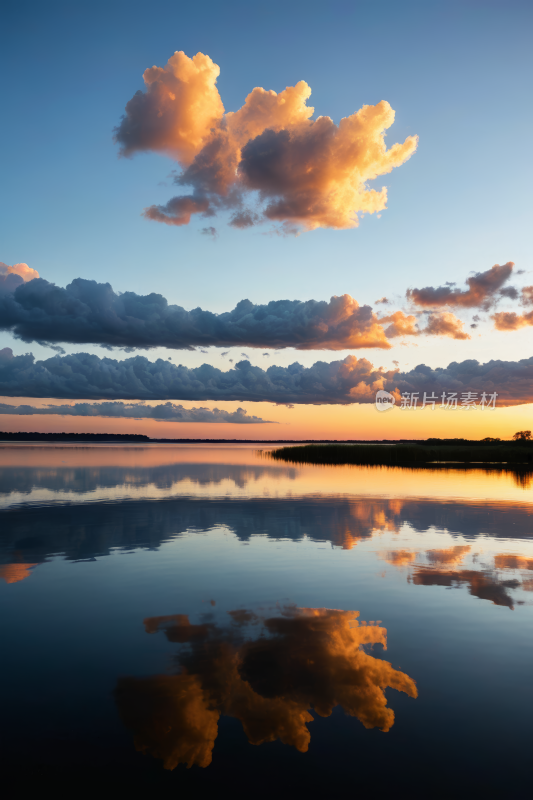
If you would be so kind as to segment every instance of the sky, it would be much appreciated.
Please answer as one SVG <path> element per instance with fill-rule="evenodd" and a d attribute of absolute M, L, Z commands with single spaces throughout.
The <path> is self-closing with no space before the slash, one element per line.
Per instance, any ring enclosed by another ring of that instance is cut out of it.
<path fill-rule="evenodd" d="M 0 213 L 0 276 L 7 291 L 0 293 L 0 346 L 42 362 L 87 353 L 101 360 L 160 359 L 194 372 L 204 364 L 230 374 L 243 359 L 263 371 L 275 366 L 287 371 L 296 361 L 306 372 L 288 400 L 266 389 L 260 396 L 247 389 L 236 401 L 220 391 L 188 393 L 169 388 L 96 395 L 74 381 L 67 390 L 52 382 L 39 384 L 24 370 L 0 379 L 0 404 L 44 406 L 98 400 L 173 404 L 220 413 L 161 411 L 159 418 L 132 418 L 132 410 L 114 408 L 114 417 L 2 413 L 2 430 L 122 430 L 162 437 L 251 438 L 423 438 L 428 435 L 509 438 L 516 430 L 532 428 L 533 364 L 524 364 L 517 379 L 515 364 L 531 358 L 533 296 L 521 290 L 533 284 L 530 227 L 531 158 L 529 154 L 532 8 L 528 2 L 271 2 L 267 8 L 241 2 L 188 4 L 161 1 L 153 10 L 138 2 L 16 3 L 5 11 L 1 60 L 4 73 Z M 507 405 L 485 410 L 399 408 L 401 391 L 425 392 L 425 383 L 412 372 L 421 364 L 434 371 L 471 360 L 506 362 L 499 372 L 468 373 L 455 388 L 449 370 L 428 382 L 427 390 L 496 391 Z M 353 368 L 353 357 L 372 362 L 361 387 L 335 396 L 336 376 L 321 399 L 306 389 L 316 362 L 325 362 L 336 375 Z M 154 293 L 181 309 L 159 327 L 146 323 L 147 303 L 136 298 Z M 113 286 L 105 301 L 121 322 L 111 325 L 90 285 L 67 286 L 77 279 Z M 378 414 L 371 397 L 379 387 L 396 394 L 395 408 Z M 400 146 L 390 172 L 381 149 Z M 136 312 L 121 312 L 124 292 L 131 293 Z M 450 285 L 448 295 L 407 291 Z M 245 299 L 254 306 L 246 324 L 238 305 Z M 142 74 L 151 67 L 155 87 L 151 96 Z M 187 96 L 183 82 L 193 69 L 196 83 Z M 345 121 L 365 106 L 376 110 Z M 6 271 L 22 263 L 40 276 L 22 270 Z M 211 161 L 214 146 L 221 147 L 219 162 Z M 200 307 L 212 316 L 184 314 Z M 505 273 L 488 271 L 512 263 Z M 64 292 L 51 296 L 50 283 Z"/>

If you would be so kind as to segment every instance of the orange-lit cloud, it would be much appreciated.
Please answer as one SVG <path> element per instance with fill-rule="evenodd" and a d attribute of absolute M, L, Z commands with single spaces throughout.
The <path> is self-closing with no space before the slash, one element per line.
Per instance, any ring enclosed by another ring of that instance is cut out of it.
<path fill-rule="evenodd" d="M 263 619 L 253 638 L 242 640 L 242 629 L 248 622 L 257 625 L 258 617 L 254 612 L 232 612 L 232 621 L 239 623 L 225 630 L 209 623 L 202 638 L 187 638 L 191 626 L 187 617 L 177 616 L 145 620 L 146 629 L 163 628 L 170 641 L 191 643 L 177 655 L 182 671 L 178 676 L 158 676 L 146 679 L 120 678 L 115 694 L 121 718 L 134 733 L 135 748 L 161 759 L 168 770 L 180 763 L 205 767 L 210 763 L 220 714 L 238 718 L 250 743 L 259 744 L 278 739 L 302 752 L 309 750 L 310 734 L 307 724 L 313 720 L 309 709 L 326 718 L 338 704 L 367 728 L 377 727 L 387 732 L 394 723 L 394 713 L 387 705 L 385 689 L 391 687 L 416 698 L 417 690 L 413 680 L 384 661 L 368 654 L 362 648 L 363 644 L 386 644 L 386 630 L 378 625 L 357 623 L 357 612 L 323 609 L 284 608 L 274 617 Z"/>
<path fill-rule="evenodd" d="M 518 314 L 515 312 L 501 312 L 495 313 L 492 317 L 497 331 L 510 331 L 517 330 L 524 327 L 533 326 L 533 311 L 523 314 Z"/>
<path fill-rule="evenodd" d="M 422 332 L 429 335 L 443 336 L 447 336 L 457 340 L 464 340 L 472 338 L 464 330 L 464 323 L 460 320 L 451 312 L 432 313 L 428 316 L 426 328 Z"/>
<path fill-rule="evenodd" d="M 15 583 L 21 581 L 30 576 L 33 567 L 38 565 L 34 563 L 13 563 L 0 566 L 0 579 L 2 579 L 9 584 Z"/>
<path fill-rule="evenodd" d="M 517 294 L 516 290 L 502 290 L 502 286 L 510 278 L 514 265 L 513 261 L 502 265 L 495 265 L 484 272 L 475 273 L 472 277 L 466 279 L 468 290 L 457 290 L 451 283 L 437 288 L 427 287 L 420 289 L 409 289 L 406 294 L 407 298 L 413 303 L 424 308 L 438 308 L 448 306 L 457 306 L 467 308 L 479 308 L 486 309 L 490 307 L 498 297 L 498 293 L 508 297 L 513 297 Z"/>
<path fill-rule="evenodd" d="M 393 338 L 405 335 L 414 336 L 419 335 L 421 331 L 417 328 L 417 318 L 412 315 L 406 315 L 403 311 L 399 310 L 390 315 L 378 319 L 381 324 L 389 324 L 385 331 L 385 335 L 389 338 Z M 383 300 L 377 302 L 383 302 Z"/>
<path fill-rule="evenodd" d="M 306 104 L 312 90 L 303 80 L 279 93 L 255 87 L 238 111 L 226 113 L 215 82 L 221 70 L 209 57 L 201 53 L 189 59 L 183 52 L 175 52 L 164 68 L 152 67 L 144 72 L 145 91 L 136 93 L 126 106 L 126 112 L 114 135 L 122 154 L 128 156 L 140 151 L 161 152 L 177 160 L 184 172 L 176 179 L 177 185 L 193 187 L 191 194 L 173 198 L 164 206 L 152 206 L 145 210 L 145 216 L 172 225 L 188 224 L 191 214 L 199 213 L 211 217 L 221 206 L 235 210 L 232 224 L 236 227 L 247 227 L 262 219 L 279 222 L 284 229 L 351 228 L 358 226 L 358 214 L 378 212 L 386 208 L 387 190 L 368 189 L 366 183 L 404 163 L 417 149 L 417 136 L 409 136 L 403 144 L 395 144 L 387 150 L 384 135 L 394 122 L 395 113 L 386 101 L 362 108 L 336 125 L 328 116 L 310 120 L 315 110 Z M 243 204 L 249 192 L 259 192 L 260 214 Z"/>
<path fill-rule="evenodd" d="M 384 325 L 390 323 L 385 330 L 385 334 L 389 339 L 401 336 L 418 336 L 422 334 L 433 336 L 444 336 L 459 340 L 463 340 L 472 338 L 464 331 L 464 323 L 451 312 L 442 312 L 429 314 L 425 327 L 418 327 L 417 316 L 409 315 L 400 310 L 384 317 L 378 318 L 380 323 Z"/>
<path fill-rule="evenodd" d="M 211 137 L 211 130 L 223 119 L 224 109 L 216 84 L 220 69 L 209 57 L 199 53 L 191 59 L 182 52 L 175 52 L 163 69 L 155 66 L 146 70 L 143 75 L 146 91 L 138 91 L 126 106 L 126 113 L 117 131 L 116 138 L 120 142 L 122 155 L 130 156 L 137 151 L 153 150 L 167 154 L 181 162 L 190 163 Z"/>
<path fill-rule="evenodd" d="M 0 293 L 7 292 L 12 292 L 20 285 L 39 277 L 37 270 L 31 268 L 25 263 L 20 263 L 10 266 L 0 261 Z"/>

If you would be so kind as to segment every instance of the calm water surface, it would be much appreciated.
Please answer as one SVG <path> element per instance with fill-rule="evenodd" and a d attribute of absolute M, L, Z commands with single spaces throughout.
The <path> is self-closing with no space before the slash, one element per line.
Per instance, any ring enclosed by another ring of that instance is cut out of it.
<path fill-rule="evenodd" d="M 0 445 L 0 602 L 2 742 L 3 775 L 13 771 L 21 788 L 70 787 L 71 796 L 86 787 L 136 788 L 163 797 L 225 789 L 237 795 L 409 794 L 414 797 L 522 797 L 531 794 L 531 722 L 533 711 L 533 473 L 496 470 L 297 466 L 276 462 L 254 446 L 92 446 Z"/>

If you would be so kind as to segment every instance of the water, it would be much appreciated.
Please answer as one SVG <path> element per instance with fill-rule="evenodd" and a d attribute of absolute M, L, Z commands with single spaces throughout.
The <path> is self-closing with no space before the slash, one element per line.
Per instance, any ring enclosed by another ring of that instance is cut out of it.
<path fill-rule="evenodd" d="M 50 787 L 136 789 L 162 796 L 221 790 L 261 796 L 358 792 L 380 796 L 393 792 L 418 797 L 525 796 L 530 785 L 530 722 L 533 709 L 533 514 L 531 473 L 500 470 L 298 466 L 276 462 L 251 445 L 144 446 L 0 445 L 0 608 L 2 740 L 3 775 L 13 773 L 21 790 Z"/>

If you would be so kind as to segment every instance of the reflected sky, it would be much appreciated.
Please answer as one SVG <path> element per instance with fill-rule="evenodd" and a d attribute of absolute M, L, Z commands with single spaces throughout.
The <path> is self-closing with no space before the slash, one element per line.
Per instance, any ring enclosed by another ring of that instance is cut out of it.
<path fill-rule="evenodd" d="M 481 772 L 488 756 L 495 765 L 490 785 L 507 792 L 510 772 L 518 791 L 527 775 L 533 648 L 533 506 L 528 473 L 475 469 L 419 470 L 353 466 L 332 468 L 278 464 L 252 446 L 218 447 L 30 446 L 0 447 L 0 639 L 4 656 L 0 697 L 5 721 L 2 750 L 19 772 L 34 764 L 61 777 L 81 769 L 107 782 L 111 771 L 120 784 L 157 780 L 168 792 L 216 791 L 221 781 L 233 780 L 242 792 L 259 773 L 272 794 L 275 774 L 309 792 L 331 792 L 331 774 L 343 792 L 352 785 L 354 752 L 370 773 L 381 775 L 384 761 L 389 765 L 382 786 L 396 792 L 415 753 L 421 786 L 442 772 L 441 754 L 447 754 L 444 784 L 469 786 L 473 768 Z M 505 729 L 505 751 L 497 745 Z M 371 777 L 360 785 L 372 792 Z"/>

